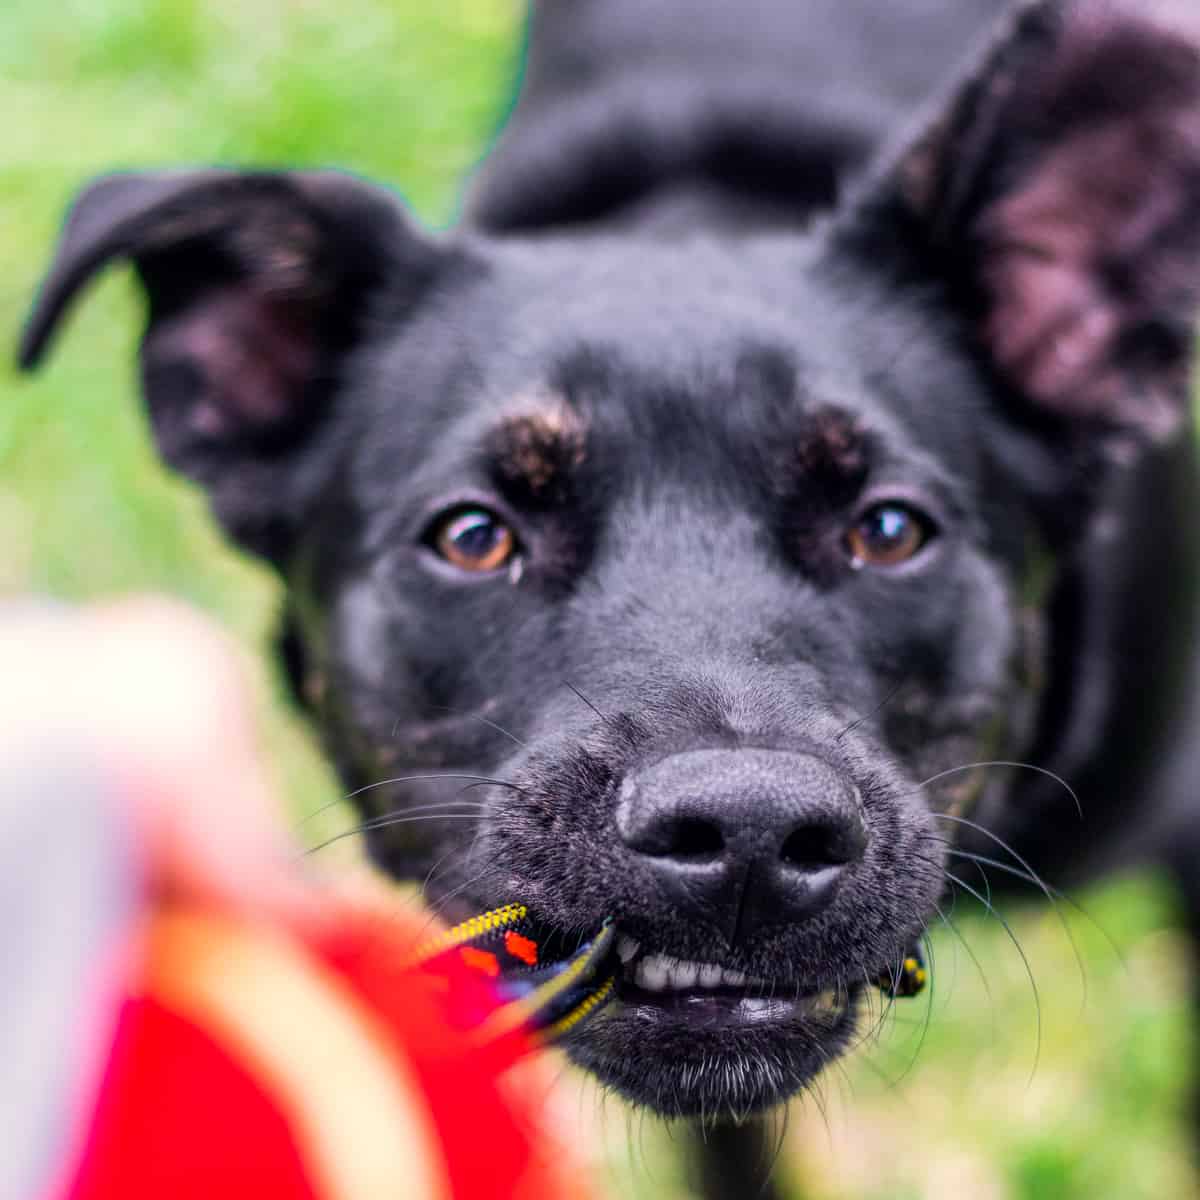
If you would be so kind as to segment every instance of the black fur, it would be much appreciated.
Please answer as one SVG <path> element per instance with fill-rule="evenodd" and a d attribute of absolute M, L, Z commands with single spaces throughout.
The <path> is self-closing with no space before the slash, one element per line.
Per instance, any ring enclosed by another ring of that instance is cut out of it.
<path fill-rule="evenodd" d="M 1055 882 L 1119 857 L 1162 855 L 1191 873 L 1197 836 L 1195 467 L 1187 403 L 1200 284 L 1200 42 L 1187 0 L 1045 0 L 1023 4 L 942 102 L 924 64 L 958 61 L 994 3 L 660 5 L 598 0 L 536 9 L 525 93 L 474 191 L 467 225 L 442 243 L 419 233 L 379 191 L 347 178 L 220 173 L 106 180 L 80 197 L 27 332 L 22 361 L 34 365 L 72 293 L 109 258 L 132 258 L 149 292 L 145 388 L 167 459 L 211 488 L 217 513 L 235 538 L 275 560 L 289 582 L 287 664 L 350 787 L 411 773 L 476 772 L 504 781 L 466 794 L 487 804 L 479 823 L 430 821 L 375 829 L 370 849 L 395 874 L 429 877 L 429 896 L 476 908 L 520 897 L 565 932 L 591 931 L 605 915 L 653 949 L 764 975 L 785 995 L 833 987 L 840 1001 L 820 1017 L 716 1031 L 620 1004 L 578 1033 L 570 1052 L 607 1084 L 662 1113 L 712 1116 L 758 1110 L 793 1095 L 848 1044 L 863 983 L 894 966 L 934 913 L 949 825 L 936 814 L 967 807 Z M 829 907 L 808 922 L 757 925 L 733 944 L 665 899 L 613 825 L 620 787 L 666 756 L 709 746 L 815 754 L 857 789 L 869 838 Z M 516 530 L 520 564 L 486 576 L 459 573 L 430 547 L 438 513 L 482 503 Z M 874 504 L 892 500 L 920 509 L 933 537 L 911 561 L 890 569 L 853 563 L 845 536 Z M 1043 776 L 939 772 L 992 758 L 1023 758 L 1070 778 L 1087 809 L 1081 825 L 1068 795 Z M 454 795 L 461 784 L 392 783 L 362 794 L 367 816 Z M 922 100 L 933 106 L 864 170 L 868 155 Z"/>

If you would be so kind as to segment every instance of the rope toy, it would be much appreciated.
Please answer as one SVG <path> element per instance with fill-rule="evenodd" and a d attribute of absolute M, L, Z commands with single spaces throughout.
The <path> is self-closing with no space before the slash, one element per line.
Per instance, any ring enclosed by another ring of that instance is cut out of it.
<path fill-rule="evenodd" d="M 560 960 L 544 960 L 542 945 L 524 904 L 512 903 L 470 918 L 422 943 L 407 964 L 435 975 L 449 966 L 477 973 L 491 982 L 500 1003 L 479 1025 L 474 1034 L 480 1044 L 495 1041 L 519 1030 L 540 1044 L 557 1041 L 609 1003 L 616 989 L 615 926 L 607 918 L 593 938 L 581 942 L 572 955 Z"/>
<path fill-rule="evenodd" d="M 929 978 L 929 972 L 920 946 L 914 943 L 908 950 L 895 972 L 886 971 L 875 979 L 875 986 L 891 998 L 911 998 L 917 996 L 924 990 Z"/>

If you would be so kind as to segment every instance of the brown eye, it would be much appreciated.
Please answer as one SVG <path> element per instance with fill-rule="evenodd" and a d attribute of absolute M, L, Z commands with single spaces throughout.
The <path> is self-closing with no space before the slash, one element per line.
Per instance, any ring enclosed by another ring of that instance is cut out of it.
<path fill-rule="evenodd" d="M 483 508 L 457 509 L 440 520 L 434 528 L 431 543 L 434 548 L 444 559 L 460 569 L 473 572 L 488 572 L 498 570 L 509 563 L 517 549 L 513 531 L 494 514 Z"/>
<path fill-rule="evenodd" d="M 878 504 L 868 510 L 847 533 L 847 549 L 854 565 L 895 566 L 913 558 L 932 536 L 933 526 L 929 518 L 903 503 L 887 502 Z"/>

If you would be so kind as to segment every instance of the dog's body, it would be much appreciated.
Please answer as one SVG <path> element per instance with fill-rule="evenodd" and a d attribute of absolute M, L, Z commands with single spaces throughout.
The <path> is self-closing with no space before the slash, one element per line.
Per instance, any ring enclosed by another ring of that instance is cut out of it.
<path fill-rule="evenodd" d="M 290 581 L 284 657 L 348 784 L 362 791 L 374 856 L 397 874 L 418 875 L 449 910 L 522 898 L 563 937 L 616 918 L 627 955 L 618 1003 L 579 1032 L 570 1051 L 608 1084 L 663 1113 L 706 1117 L 757 1110 L 795 1093 L 850 1042 L 860 990 L 894 968 L 936 913 L 950 841 L 1037 871 L 1053 882 L 1135 855 L 1171 862 L 1197 910 L 1200 661 L 1193 630 L 1200 600 L 1191 525 L 1198 485 L 1187 409 L 1194 319 L 1200 300 L 1200 51 L 1187 6 L 1059 0 L 1028 5 L 912 140 L 900 133 L 985 28 L 996 3 L 849 3 L 648 6 L 603 0 L 537 10 L 523 98 L 474 192 L 466 229 L 442 243 L 416 233 L 386 194 L 340 176 L 203 174 L 112 178 L 80 200 L 24 344 L 34 363 L 73 291 L 108 258 L 132 257 L 151 297 L 142 376 L 163 455 L 210 489 L 218 516 L 238 541 L 275 562 Z M 1039 770 L 976 768 L 1019 759 Z M 895 148 L 866 166 L 887 134 Z"/>

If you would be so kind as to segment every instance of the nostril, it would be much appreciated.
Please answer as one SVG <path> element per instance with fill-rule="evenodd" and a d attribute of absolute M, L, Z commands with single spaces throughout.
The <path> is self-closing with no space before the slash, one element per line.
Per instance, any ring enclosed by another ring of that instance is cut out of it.
<path fill-rule="evenodd" d="M 718 855 L 725 849 L 725 840 L 719 828 L 715 825 L 701 819 L 685 818 L 677 822 L 675 832 L 675 848 L 673 852 L 677 857 L 706 858 Z"/>
<path fill-rule="evenodd" d="M 846 865 L 860 858 L 864 847 L 864 840 L 860 830 L 840 823 L 807 823 L 794 829 L 781 845 L 780 858 L 785 864 L 799 870 L 812 872 Z"/>
<path fill-rule="evenodd" d="M 725 851 L 725 840 L 719 828 L 711 822 L 696 817 L 680 817 L 660 826 L 652 846 L 646 846 L 645 851 L 655 856 L 690 861 L 707 861 L 719 856 Z"/>

